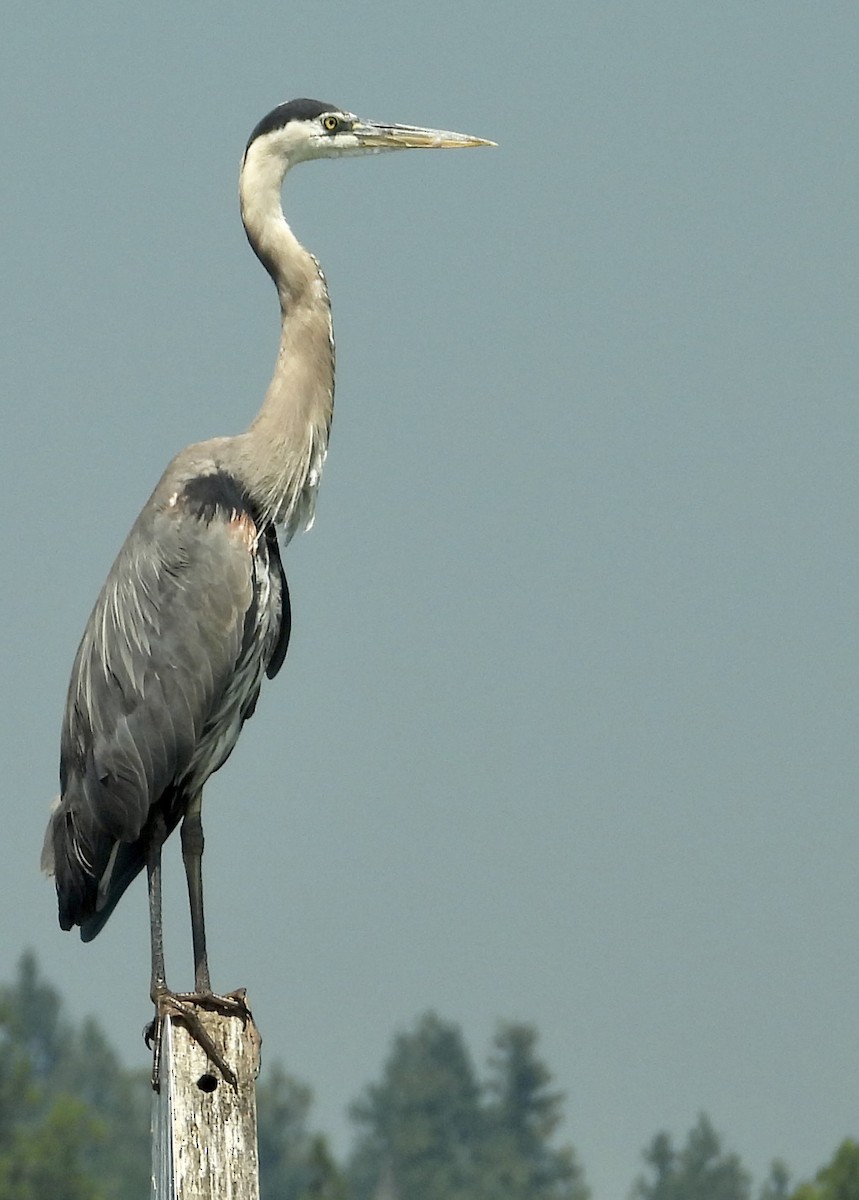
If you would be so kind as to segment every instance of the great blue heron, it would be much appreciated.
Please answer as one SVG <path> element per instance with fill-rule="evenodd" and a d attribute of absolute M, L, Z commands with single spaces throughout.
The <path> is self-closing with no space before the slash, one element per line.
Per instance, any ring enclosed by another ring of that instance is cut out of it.
<path fill-rule="evenodd" d="M 148 878 L 151 942 L 151 996 L 156 1008 L 156 1043 L 165 1011 L 180 1012 L 228 1078 L 232 1073 L 212 1047 L 193 1012 L 194 1002 L 241 1006 L 238 998 L 213 996 L 207 961 L 202 892 L 201 792 L 206 779 L 225 762 L 256 705 L 263 674 L 273 678 L 283 663 L 290 632 L 289 598 L 275 531 L 281 529 L 284 545 L 298 530 L 310 528 L 332 420 L 334 383 L 334 348 L 328 291 L 318 261 L 300 245 L 284 218 L 280 196 L 285 173 L 297 162 L 411 148 L 453 148 L 493 144 L 459 133 L 365 121 L 330 104 L 301 98 L 280 105 L 260 121 L 248 140 L 240 172 L 241 216 L 250 245 L 275 283 L 281 305 L 281 336 L 275 371 L 260 411 L 246 432 L 191 445 L 172 460 L 124 542 L 91 614 L 73 666 L 61 733 L 60 794 L 51 816 L 43 850 L 42 867 L 55 877 L 61 928 L 79 926 L 83 941 L 98 935 L 126 888 L 145 865 Z M 195 974 L 195 992 L 176 995 L 166 985 L 161 922 L 161 854 L 163 842 L 181 821 L 182 852 L 189 892 Z"/>

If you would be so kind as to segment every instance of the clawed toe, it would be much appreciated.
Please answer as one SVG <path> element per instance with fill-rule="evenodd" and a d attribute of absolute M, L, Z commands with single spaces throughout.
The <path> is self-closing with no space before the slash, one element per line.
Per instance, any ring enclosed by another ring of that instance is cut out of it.
<path fill-rule="evenodd" d="M 200 1009 L 219 1012 L 225 1015 L 239 1017 L 245 1025 L 252 1016 L 246 1000 L 246 991 L 242 988 L 222 996 L 211 993 L 175 993 L 160 990 L 153 998 L 155 1006 L 155 1017 L 145 1028 L 143 1034 L 146 1045 L 153 1051 L 153 1065 L 151 1079 L 153 1090 L 160 1091 L 161 1057 L 164 1020 L 170 1016 L 175 1016 L 182 1020 L 191 1036 L 215 1065 L 226 1080 L 237 1090 L 238 1081 L 235 1073 L 226 1061 L 204 1026 L 196 1010 Z"/>

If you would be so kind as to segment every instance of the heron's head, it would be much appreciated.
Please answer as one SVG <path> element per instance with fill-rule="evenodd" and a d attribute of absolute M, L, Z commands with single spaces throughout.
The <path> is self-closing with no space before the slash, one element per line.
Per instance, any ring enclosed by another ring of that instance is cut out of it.
<path fill-rule="evenodd" d="M 334 158 L 412 148 L 458 148 L 495 144 L 483 139 L 450 131 L 366 121 L 331 104 L 308 99 L 297 99 L 279 105 L 260 121 L 251 134 L 245 153 L 245 164 L 251 156 L 280 161 L 284 171 L 297 162 L 320 158 Z"/>

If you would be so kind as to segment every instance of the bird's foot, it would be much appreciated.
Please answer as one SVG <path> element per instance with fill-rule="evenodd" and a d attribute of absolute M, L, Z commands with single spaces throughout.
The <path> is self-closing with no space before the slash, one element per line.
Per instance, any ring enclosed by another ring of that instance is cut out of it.
<path fill-rule="evenodd" d="M 252 1016 L 246 1000 L 246 990 L 241 988 L 222 996 L 210 992 L 174 993 L 165 988 L 154 995 L 155 1015 L 152 1022 L 144 1028 L 144 1037 L 147 1047 L 153 1050 L 153 1063 L 151 1079 L 153 1090 L 160 1091 L 162 1038 L 165 1019 L 170 1016 L 177 1016 L 182 1020 L 191 1036 L 203 1050 L 234 1089 L 238 1087 L 237 1077 L 207 1031 L 196 1010 L 201 1009 L 239 1017 L 244 1025 Z"/>

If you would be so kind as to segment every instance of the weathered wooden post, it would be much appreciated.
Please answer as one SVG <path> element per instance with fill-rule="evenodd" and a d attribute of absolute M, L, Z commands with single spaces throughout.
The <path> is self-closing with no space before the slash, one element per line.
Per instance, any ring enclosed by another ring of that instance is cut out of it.
<path fill-rule="evenodd" d="M 152 1133 L 152 1200 L 259 1200 L 259 1183 L 255 1083 L 259 1071 L 261 1038 L 249 1012 L 245 1018 L 195 1006 L 195 1011 L 214 1044 L 235 1073 L 237 1086 L 226 1080 L 189 1033 L 180 1016 L 165 1016 L 162 1038 L 159 1091 L 154 1094 Z"/>

